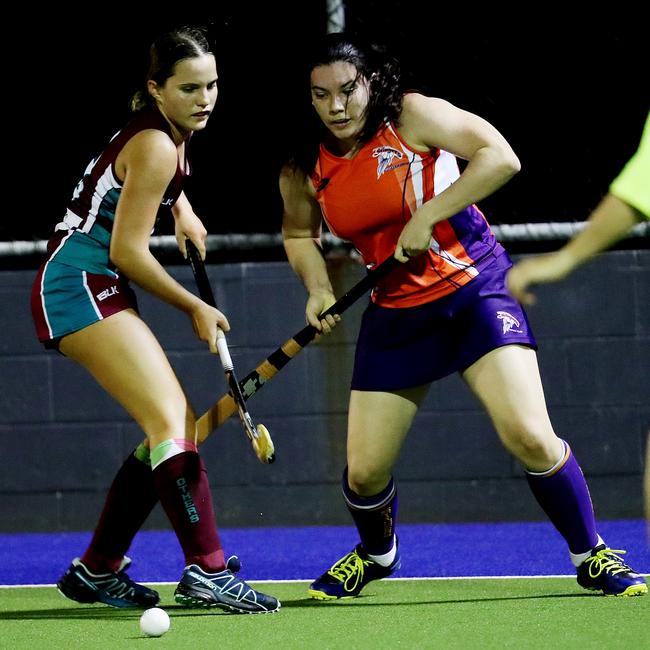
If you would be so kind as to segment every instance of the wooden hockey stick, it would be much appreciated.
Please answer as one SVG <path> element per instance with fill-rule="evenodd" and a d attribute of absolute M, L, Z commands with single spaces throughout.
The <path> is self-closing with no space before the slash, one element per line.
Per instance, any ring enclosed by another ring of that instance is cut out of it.
<path fill-rule="evenodd" d="M 275 350 L 252 371 L 239 382 L 239 387 L 244 400 L 248 399 L 257 392 L 316 337 L 318 330 L 311 325 L 307 325 Z M 394 257 L 390 256 L 364 277 L 320 316 L 320 320 L 328 315 L 340 315 L 393 269 L 400 264 Z M 209 437 L 211 433 L 236 412 L 238 407 L 231 394 L 225 394 L 197 420 L 197 431 L 199 444 Z"/>
<path fill-rule="evenodd" d="M 226 396 L 232 403 L 234 408 L 231 414 L 238 411 L 245 432 L 250 441 L 259 460 L 267 465 L 275 460 L 275 449 L 268 430 L 261 424 L 255 426 L 246 406 L 245 402 L 229 351 L 224 332 L 218 327 L 216 342 L 222 366 L 231 392 Z M 201 299 L 205 302 L 216 308 L 216 301 L 203 262 L 198 251 L 192 242 L 188 240 L 187 245 L 188 257 L 194 275 Z M 199 432 L 197 442 L 203 442 Z"/>

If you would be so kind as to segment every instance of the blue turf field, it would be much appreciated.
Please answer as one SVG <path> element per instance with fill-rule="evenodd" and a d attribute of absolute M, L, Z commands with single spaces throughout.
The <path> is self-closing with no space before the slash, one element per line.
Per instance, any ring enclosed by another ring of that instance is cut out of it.
<path fill-rule="evenodd" d="M 551 525 L 545 523 L 401 524 L 398 529 L 403 567 L 394 577 L 518 576 L 523 575 L 573 575 L 574 571 L 563 540 Z M 242 562 L 242 578 L 249 580 L 314 579 L 356 544 L 356 532 L 351 526 L 331 527 L 223 529 L 221 536 L 226 555 L 237 554 Z M 3 560 L 0 564 L 0 585 L 55 583 L 73 558 L 82 553 L 90 538 L 90 533 L 44 533 L 40 534 L 1 534 L 0 539 Z M 146 582 L 176 582 L 181 575 L 183 564 L 180 548 L 172 533 L 167 531 L 151 531 L 138 534 L 129 553 L 134 562 L 129 574 L 133 579 Z M 600 521 L 599 533 L 611 547 L 628 551 L 623 557 L 638 572 L 650 575 L 650 549 L 646 524 L 643 520 Z"/>

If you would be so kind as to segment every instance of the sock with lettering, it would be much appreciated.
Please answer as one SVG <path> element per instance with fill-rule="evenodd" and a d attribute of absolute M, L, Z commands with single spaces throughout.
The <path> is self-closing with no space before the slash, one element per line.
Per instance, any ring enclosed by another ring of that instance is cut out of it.
<path fill-rule="evenodd" d="M 362 545 L 365 551 L 376 558 L 396 550 L 395 545 L 395 530 L 398 505 L 398 498 L 394 480 L 391 478 L 388 484 L 379 494 L 368 497 L 362 497 L 351 490 L 348 483 L 348 471 L 346 467 L 343 473 L 342 482 L 342 488 L 347 508 L 352 516 L 360 535 Z"/>
<path fill-rule="evenodd" d="M 211 573 L 223 570 L 225 566 L 224 554 L 218 533 L 206 469 L 194 443 L 184 439 L 175 439 L 162 442 L 153 449 L 151 453 L 154 482 L 162 505 L 171 523 L 183 551 L 186 565 L 196 564 L 203 570 Z"/>

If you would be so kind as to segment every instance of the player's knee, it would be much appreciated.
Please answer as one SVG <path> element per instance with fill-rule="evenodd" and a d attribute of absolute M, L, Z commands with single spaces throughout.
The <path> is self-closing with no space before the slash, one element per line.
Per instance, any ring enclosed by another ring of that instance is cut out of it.
<path fill-rule="evenodd" d="M 359 464 L 349 464 L 348 469 L 347 480 L 349 488 L 355 493 L 360 496 L 372 496 L 379 493 L 390 481 L 391 475 L 382 470 L 367 463 L 361 463 Z"/>
<path fill-rule="evenodd" d="M 506 447 L 519 461 L 527 467 L 541 468 L 550 467 L 556 463 L 562 446 L 559 440 L 552 431 L 541 431 L 522 430 L 514 432 L 506 438 L 502 438 Z"/>
<path fill-rule="evenodd" d="M 183 396 L 177 399 L 171 398 L 165 402 L 149 408 L 142 418 L 138 418 L 140 423 L 149 438 L 184 438 L 194 440 L 196 425 L 196 415 Z"/>

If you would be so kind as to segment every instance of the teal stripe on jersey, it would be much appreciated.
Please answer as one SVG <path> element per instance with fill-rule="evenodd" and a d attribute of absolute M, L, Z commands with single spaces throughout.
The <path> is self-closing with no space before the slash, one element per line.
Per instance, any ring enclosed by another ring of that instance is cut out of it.
<path fill-rule="evenodd" d="M 100 206 L 97 212 L 98 217 L 101 217 L 105 224 L 100 223 L 100 220 L 94 223 L 90 231 L 93 237 L 102 243 L 108 249 L 110 246 L 111 232 L 114 221 L 118 201 L 121 194 L 121 189 L 116 188 L 109 190 L 103 198 Z M 110 228 L 107 231 L 106 227 Z"/>
<path fill-rule="evenodd" d="M 117 277 L 116 273 L 112 270 L 109 258 L 109 250 L 107 246 L 80 230 L 74 230 L 65 240 L 53 256 L 52 260 L 65 265 L 85 270 L 91 273 L 107 275 Z"/>

